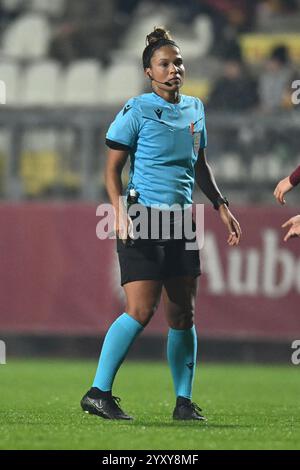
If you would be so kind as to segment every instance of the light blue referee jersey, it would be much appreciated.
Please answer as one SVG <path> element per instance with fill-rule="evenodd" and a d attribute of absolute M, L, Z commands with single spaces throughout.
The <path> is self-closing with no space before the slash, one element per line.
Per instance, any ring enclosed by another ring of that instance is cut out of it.
<path fill-rule="evenodd" d="M 181 207 L 192 204 L 192 195 L 195 179 L 194 165 L 197 159 L 199 149 L 207 146 L 207 138 L 203 103 L 198 98 L 184 95 L 180 95 L 180 102 L 176 104 L 169 103 L 157 94 L 153 92 L 132 98 L 118 114 L 110 126 L 106 136 L 108 145 L 112 147 L 112 143 L 121 144 L 130 151 L 130 175 L 127 192 L 133 188 L 140 194 L 138 202 L 146 206 L 162 208 L 178 203 Z"/>

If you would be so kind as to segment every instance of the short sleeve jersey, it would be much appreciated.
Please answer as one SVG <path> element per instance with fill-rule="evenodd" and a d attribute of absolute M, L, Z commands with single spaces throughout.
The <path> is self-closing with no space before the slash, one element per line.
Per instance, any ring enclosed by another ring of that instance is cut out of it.
<path fill-rule="evenodd" d="M 199 98 L 184 95 L 180 95 L 180 102 L 175 104 L 168 102 L 153 92 L 135 97 L 129 100 L 109 127 L 106 137 L 108 147 L 128 149 L 130 153 L 130 171 L 127 192 L 133 188 L 139 193 L 139 203 L 151 207 L 163 207 L 178 204 L 182 207 L 192 204 L 192 195 L 195 179 L 194 167 L 198 156 L 199 149 L 206 147 L 207 143 L 204 108 L 203 104 Z"/>

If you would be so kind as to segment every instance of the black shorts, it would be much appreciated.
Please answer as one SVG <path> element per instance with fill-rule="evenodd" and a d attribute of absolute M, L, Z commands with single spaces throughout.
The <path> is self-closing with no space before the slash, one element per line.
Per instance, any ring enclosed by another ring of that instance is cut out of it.
<path fill-rule="evenodd" d="M 140 244 L 137 246 L 125 246 L 123 242 L 117 239 L 117 249 L 119 260 L 121 275 L 121 285 L 134 281 L 141 280 L 163 280 L 175 277 L 184 276 L 198 277 L 201 273 L 200 264 L 199 250 L 186 250 L 186 244 L 183 240 L 170 241 L 164 244 Z"/>
<path fill-rule="evenodd" d="M 188 240 L 184 239 L 174 239 L 157 241 L 147 240 L 139 240 L 131 245 L 125 243 L 121 240 L 117 238 L 117 251 L 119 260 L 121 276 L 121 285 L 134 281 L 141 280 L 163 280 L 181 276 L 187 276 L 196 277 L 201 274 L 199 249 L 187 249 L 186 241 Z"/>

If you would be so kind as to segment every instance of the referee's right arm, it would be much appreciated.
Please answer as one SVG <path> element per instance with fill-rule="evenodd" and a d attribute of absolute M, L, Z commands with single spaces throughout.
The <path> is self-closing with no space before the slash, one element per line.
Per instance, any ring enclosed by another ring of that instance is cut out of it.
<path fill-rule="evenodd" d="M 125 206 L 121 202 L 122 200 L 123 188 L 121 176 L 128 157 L 129 151 L 127 150 L 118 150 L 109 148 L 105 171 L 105 183 L 107 192 L 111 203 L 115 209 L 116 221 L 116 231 L 121 239 L 127 239 L 127 215 Z"/>

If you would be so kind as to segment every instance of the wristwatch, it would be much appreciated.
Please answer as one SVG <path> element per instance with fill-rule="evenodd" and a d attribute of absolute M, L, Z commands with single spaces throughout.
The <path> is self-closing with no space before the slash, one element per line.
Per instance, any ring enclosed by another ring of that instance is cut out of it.
<path fill-rule="evenodd" d="M 216 199 L 216 200 L 214 204 L 213 205 L 216 210 L 218 210 L 220 206 L 224 204 L 228 207 L 229 207 L 229 203 L 226 197 L 220 196 Z"/>

